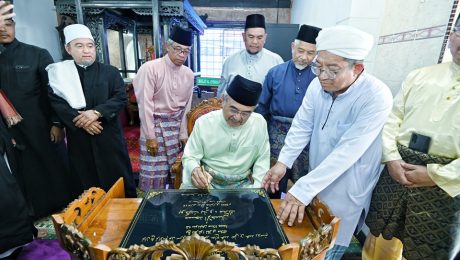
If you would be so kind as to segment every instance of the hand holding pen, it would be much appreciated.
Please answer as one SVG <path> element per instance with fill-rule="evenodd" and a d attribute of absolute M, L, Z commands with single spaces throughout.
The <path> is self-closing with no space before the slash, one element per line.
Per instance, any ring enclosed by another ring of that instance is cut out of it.
<path fill-rule="evenodd" d="M 207 189 L 209 190 L 213 177 L 204 169 L 204 166 L 198 166 L 200 167 L 196 167 L 192 172 L 192 183 L 196 188 L 201 189 Z"/>

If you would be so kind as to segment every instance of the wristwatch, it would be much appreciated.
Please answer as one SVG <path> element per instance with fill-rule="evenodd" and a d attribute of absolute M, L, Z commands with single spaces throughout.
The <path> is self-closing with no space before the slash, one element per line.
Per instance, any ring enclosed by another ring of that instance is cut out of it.
<path fill-rule="evenodd" d="M 97 118 L 101 118 L 102 116 L 102 114 L 96 110 L 92 110 L 94 113 L 95 114 L 99 117 Z"/>

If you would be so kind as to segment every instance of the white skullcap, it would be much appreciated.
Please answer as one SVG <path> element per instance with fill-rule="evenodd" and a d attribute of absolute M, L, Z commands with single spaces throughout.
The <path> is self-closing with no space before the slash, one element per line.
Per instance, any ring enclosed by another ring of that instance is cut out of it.
<path fill-rule="evenodd" d="M 316 40 L 316 48 L 318 52 L 324 50 L 336 55 L 346 58 L 358 60 L 363 60 L 369 53 L 373 46 L 374 40 L 372 35 L 363 31 L 357 29 L 353 27 L 344 25 L 337 25 L 337 26 L 326 28 L 320 31 Z"/>
<path fill-rule="evenodd" d="M 79 38 L 88 38 L 94 41 L 94 40 L 90 31 L 89 28 L 84 25 L 80 24 L 73 24 L 65 27 L 64 30 L 65 40 L 65 44 L 67 44 L 73 40 Z"/>

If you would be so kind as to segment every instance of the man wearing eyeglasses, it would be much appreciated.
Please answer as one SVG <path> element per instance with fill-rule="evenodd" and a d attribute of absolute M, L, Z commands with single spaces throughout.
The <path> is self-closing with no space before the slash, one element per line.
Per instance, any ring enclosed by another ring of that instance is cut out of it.
<path fill-rule="evenodd" d="M 245 49 L 233 54 L 226 59 L 223 65 L 220 84 L 216 95 L 220 98 L 228 86 L 236 75 L 240 75 L 248 79 L 262 84 L 269 69 L 283 62 L 282 58 L 277 54 L 270 51 L 264 48 L 267 35 L 265 28 L 265 17 L 260 14 L 251 14 L 246 17 L 245 30 L 242 34 L 245 47 Z"/>
<path fill-rule="evenodd" d="M 295 116 L 276 164 L 268 172 L 263 181 L 264 187 L 276 190 L 282 177 L 306 145 L 310 145 L 309 156 L 310 172 L 298 180 L 288 192 L 277 214 L 280 223 L 287 221 L 288 225 L 292 225 L 296 222 L 301 222 L 304 216 L 305 207 L 317 195 L 328 205 L 333 213 L 342 220 L 334 247 L 328 251 L 326 259 L 340 259 L 349 244 L 355 230 L 359 230 L 365 218 L 369 205 L 372 191 L 379 177 L 381 152 L 381 131 L 392 105 L 392 95 L 388 87 L 382 82 L 364 71 L 363 61 L 373 46 L 373 36 L 350 26 L 336 26 L 323 29 L 316 38 L 317 56 L 311 68 L 318 77 L 313 80 L 308 88 L 300 109 Z"/>
<path fill-rule="evenodd" d="M 133 81 L 133 84 L 139 107 L 139 115 L 141 123 L 141 134 L 140 143 L 141 147 L 140 164 L 139 187 L 142 191 L 147 191 L 152 188 L 159 189 L 168 188 L 175 176 L 170 176 L 170 168 L 175 161 L 177 155 L 181 148 L 187 141 L 188 135 L 186 129 L 186 114 L 191 108 L 194 80 L 194 76 L 191 69 L 183 65 L 189 55 L 192 44 L 192 32 L 177 26 L 172 29 L 167 45 L 168 54 L 163 57 L 146 63 L 142 65 Z"/>
<path fill-rule="evenodd" d="M 266 122 L 260 114 L 254 113 L 261 91 L 261 84 L 244 78 L 237 74 L 224 95 L 223 108 L 206 114 L 198 118 L 195 124 L 190 138 L 185 147 L 182 160 L 183 166 L 183 182 L 180 188 L 216 189 L 229 188 L 260 188 L 262 179 L 269 167 L 269 146 Z"/>
<path fill-rule="evenodd" d="M 292 53 L 292 60 L 276 66 L 269 70 L 264 82 L 262 92 L 256 112 L 262 114 L 266 119 L 268 123 L 268 127 L 271 153 L 271 163 L 276 163 L 280 150 L 284 144 L 284 140 L 294 117 L 302 102 L 309 84 L 316 76 L 311 69 L 311 64 L 316 54 L 316 38 L 321 28 L 306 25 L 302 25 L 299 30 L 297 37 L 291 45 Z M 280 198 L 281 194 L 286 192 L 289 179 L 295 183 L 301 177 L 305 175 L 308 171 L 308 145 L 301 153 L 290 169 L 289 168 L 280 183 L 279 189 L 276 193 L 271 195 L 272 198 Z"/>
<path fill-rule="evenodd" d="M 392 111 L 383 129 L 383 161 L 386 166 L 374 191 L 369 214 L 366 220 L 372 234 L 388 240 L 392 239 L 395 246 L 398 238 L 402 243 L 402 254 L 407 259 L 459 259 L 460 245 L 460 226 L 459 222 L 460 210 L 460 99 L 460 24 L 459 19 L 450 35 L 448 44 L 452 57 L 452 61 L 415 70 L 408 75 L 395 99 Z M 369 240 L 375 239 L 370 235 Z"/>

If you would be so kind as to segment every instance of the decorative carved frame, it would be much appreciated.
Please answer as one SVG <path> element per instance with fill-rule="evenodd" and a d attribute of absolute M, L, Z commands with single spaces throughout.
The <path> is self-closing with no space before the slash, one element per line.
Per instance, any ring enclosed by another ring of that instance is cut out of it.
<path fill-rule="evenodd" d="M 90 251 L 90 247 L 93 243 L 81 233 L 74 225 L 63 224 L 61 225 L 62 243 L 64 248 L 80 259 L 87 260 L 91 259 Z"/>
<path fill-rule="evenodd" d="M 168 259 L 205 259 L 209 260 L 224 259 L 220 254 L 226 254 L 228 259 L 265 259 L 317 259 L 319 254 L 324 254 L 327 249 L 333 246 L 338 229 L 339 219 L 332 215 L 328 207 L 316 198 L 307 206 L 306 215 L 314 227 L 314 231 L 306 236 L 300 243 L 292 243 L 282 246 L 278 249 L 263 249 L 254 245 L 249 245 L 245 247 L 238 247 L 232 242 L 221 241 L 214 244 L 204 237 L 194 234 L 185 238 L 177 244 L 167 240 L 161 241 L 150 247 L 135 245 L 125 248 L 111 249 L 102 244 L 94 245 L 91 240 L 84 236 L 81 231 L 92 221 L 91 216 L 107 203 L 110 198 L 124 198 L 124 185 L 121 178 L 107 193 L 98 188 L 92 188 L 84 192 L 78 199 L 74 201 L 60 214 L 53 214 L 52 219 L 59 240 L 66 250 L 72 253 L 80 259 L 121 259 L 125 260 L 136 259 L 145 259 L 149 256 L 159 260 L 165 251 L 172 251 L 176 254 L 171 255 Z"/>
<path fill-rule="evenodd" d="M 147 259 L 151 256 L 151 259 L 160 259 L 163 255 L 165 251 L 172 251 L 173 253 L 169 259 L 182 259 L 186 260 L 203 259 L 213 260 L 216 259 L 226 259 L 237 260 L 242 258 L 245 259 L 262 259 L 266 257 L 270 257 L 270 259 L 282 259 L 276 249 L 261 249 L 257 246 L 236 247 L 235 243 L 224 241 L 219 241 L 214 244 L 204 237 L 194 233 L 194 234 L 185 238 L 178 244 L 168 240 L 163 240 L 150 247 L 146 247 L 142 245 L 134 245 L 128 248 L 129 249 L 121 248 L 115 249 L 110 251 L 107 259 Z M 222 254 L 227 257 L 223 258 Z"/>
<path fill-rule="evenodd" d="M 62 214 L 54 215 L 52 217 L 55 230 L 56 230 L 56 234 L 63 247 L 68 251 L 72 253 L 80 259 L 90 259 L 90 246 L 92 245 L 92 241 L 85 237 L 79 230 L 80 225 L 86 221 L 88 216 L 103 199 L 107 193 L 99 188 L 92 187 L 84 192 L 79 198 L 70 203 L 66 209 L 64 210 Z"/>

